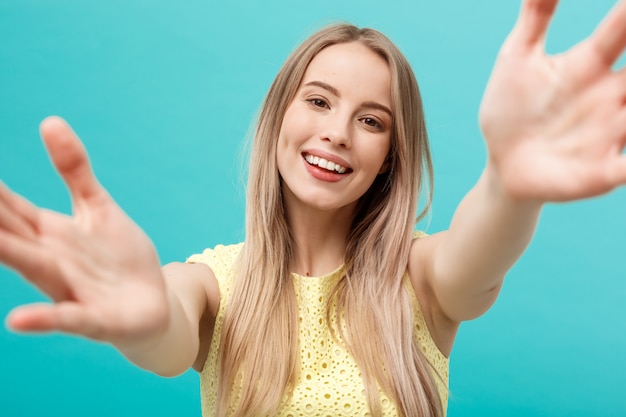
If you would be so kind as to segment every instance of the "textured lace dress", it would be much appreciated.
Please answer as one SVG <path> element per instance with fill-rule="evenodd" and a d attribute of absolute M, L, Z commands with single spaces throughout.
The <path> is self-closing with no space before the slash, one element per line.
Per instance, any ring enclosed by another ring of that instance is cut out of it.
<path fill-rule="evenodd" d="M 331 334 L 326 318 L 326 302 L 334 286 L 343 274 L 343 266 L 328 274 L 320 277 L 305 277 L 293 273 L 294 285 L 298 302 L 300 323 L 299 332 L 300 360 L 301 368 L 292 395 L 284 400 L 277 415 L 282 417 L 311 416 L 319 417 L 334 416 L 369 416 L 363 383 L 356 363 L 346 349 L 335 341 Z M 219 245 L 189 258 L 186 262 L 207 264 L 212 270 L 219 284 L 221 298 L 208 357 L 200 376 L 203 417 L 214 416 L 217 393 L 219 358 L 218 352 L 224 316 L 231 292 L 234 275 L 233 270 L 234 262 L 243 244 L 225 246 Z M 407 285 L 414 301 L 415 321 L 415 336 L 425 355 L 436 371 L 435 379 L 445 409 L 448 396 L 448 360 L 437 348 L 428 330 L 417 300 L 407 278 Z M 382 410 L 385 417 L 398 415 L 395 404 L 380 390 Z"/>

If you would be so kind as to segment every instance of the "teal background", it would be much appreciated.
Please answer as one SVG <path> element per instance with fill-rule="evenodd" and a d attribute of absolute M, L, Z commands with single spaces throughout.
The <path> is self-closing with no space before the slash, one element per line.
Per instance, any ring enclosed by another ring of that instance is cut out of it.
<path fill-rule="evenodd" d="M 47 114 L 65 116 L 85 142 L 101 182 L 156 243 L 163 263 L 178 260 L 215 244 L 240 241 L 243 236 L 243 141 L 265 92 L 288 53 L 311 32 L 327 23 L 344 20 L 382 30 L 407 54 L 421 83 L 436 168 L 434 209 L 429 223 L 421 226 L 431 233 L 446 228 L 458 202 L 477 179 L 485 160 L 484 146 L 477 127 L 477 108 L 497 50 L 515 20 L 519 2 L 498 0 L 402 1 L 239 1 L 223 2 L 191 0 L 183 2 L 151 0 L 93 2 L 71 1 L 0 0 L 0 179 L 39 205 L 69 213 L 70 209 L 66 191 L 50 165 L 38 137 L 38 123 Z M 484 317 L 462 325 L 451 359 L 451 396 L 448 416 L 626 416 L 626 373 L 624 324 L 626 289 L 624 189 L 594 200 L 546 207 L 532 245 L 508 277 L 498 302 Z M 193 371 L 174 379 L 161 378 L 133 367 L 111 347 L 68 336 L 20 336 L 8 331 L 0 328 L 0 416 L 200 416 L 197 377 Z M 559 53 L 589 34 L 614 2 L 607 0 L 570 0 L 561 4 L 550 33 L 548 50 Z M 19 305 L 45 299 L 10 270 L 0 268 L 0 317 Z"/>

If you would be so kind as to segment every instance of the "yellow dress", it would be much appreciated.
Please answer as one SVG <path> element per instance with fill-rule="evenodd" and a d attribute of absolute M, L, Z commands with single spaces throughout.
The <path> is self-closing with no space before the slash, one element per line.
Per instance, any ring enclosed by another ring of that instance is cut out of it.
<path fill-rule="evenodd" d="M 326 318 L 326 301 L 332 289 L 343 273 L 343 266 L 322 277 L 305 277 L 293 273 L 295 289 L 298 301 L 300 322 L 299 339 L 301 368 L 292 396 L 282 404 L 277 416 L 286 417 L 313 416 L 318 417 L 369 416 L 362 379 L 355 361 L 344 347 L 336 343 L 331 335 Z M 214 416 L 217 393 L 219 358 L 218 354 L 225 311 L 231 292 L 233 280 L 233 264 L 242 247 L 242 243 L 234 245 L 220 245 L 190 257 L 186 262 L 207 264 L 212 270 L 218 281 L 220 290 L 220 303 L 208 356 L 200 376 L 203 417 Z M 424 318 L 410 284 L 408 284 L 415 306 L 415 335 L 425 355 L 436 371 L 435 379 L 445 409 L 447 405 L 449 364 L 447 359 L 437 348 L 427 328 Z M 395 405 L 381 390 L 380 397 L 384 417 L 398 415 Z"/>

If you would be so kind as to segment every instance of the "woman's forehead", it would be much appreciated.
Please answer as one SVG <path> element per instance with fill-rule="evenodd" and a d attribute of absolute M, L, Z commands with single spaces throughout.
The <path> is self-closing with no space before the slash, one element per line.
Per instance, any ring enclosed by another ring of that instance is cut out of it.
<path fill-rule="evenodd" d="M 391 106 L 391 76 L 389 66 L 386 60 L 368 47 L 359 42 L 352 42 L 332 45 L 325 48 L 316 55 L 309 64 L 304 75 L 301 86 L 305 86 L 313 82 L 320 82 L 331 86 L 336 89 L 339 94 L 349 94 L 359 96 L 368 96 L 367 100 L 374 100 L 387 106 Z"/>

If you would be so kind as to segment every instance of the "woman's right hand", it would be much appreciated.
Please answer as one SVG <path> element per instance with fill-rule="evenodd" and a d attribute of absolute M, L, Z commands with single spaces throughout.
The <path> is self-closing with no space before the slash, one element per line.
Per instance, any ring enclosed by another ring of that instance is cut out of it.
<path fill-rule="evenodd" d="M 41 123 L 41 134 L 53 163 L 68 187 L 72 198 L 73 216 L 69 216 L 36 207 L 0 184 L 0 262 L 13 269 L 51 298 L 52 302 L 21 306 L 12 311 L 7 320 L 8 326 L 16 331 L 31 332 L 61 331 L 132 348 L 157 339 L 167 330 L 170 318 L 168 297 L 158 257 L 153 244 L 140 228 L 122 211 L 96 179 L 91 170 L 86 152 L 79 139 L 65 121 L 57 117 L 49 117 Z"/>

